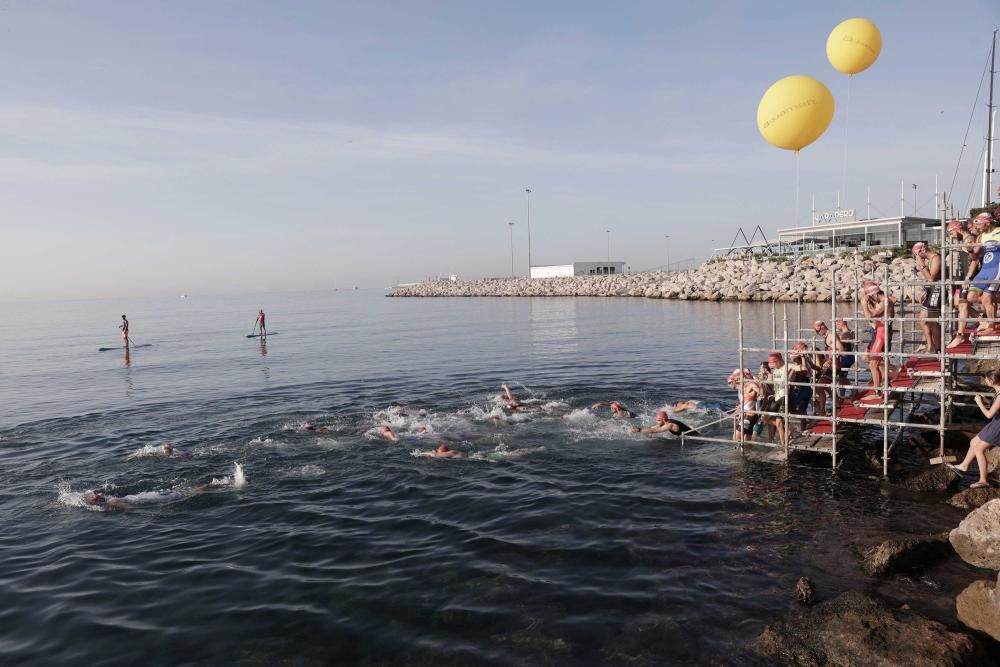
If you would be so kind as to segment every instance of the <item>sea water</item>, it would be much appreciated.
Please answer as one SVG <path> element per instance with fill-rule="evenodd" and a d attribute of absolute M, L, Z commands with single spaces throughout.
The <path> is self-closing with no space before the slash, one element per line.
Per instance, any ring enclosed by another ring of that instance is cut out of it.
<path fill-rule="evenodd" d="M 0 662 L 7 664 L 468 664 L 609 664 L 742 663 L 753 660 L 752 642 L 766 623 L 786 613 L 797 577 L 811 576 L 822 599 L 851 588 L 876 588 L 941 619 L 953 614 L 953 596 L 971 578 L 960 563 L 946 562 L 921 581 L 881 583 L 863 577 L 857 553 L 888 533 L 938 529 L 942 522 L 957 522 L 958 510 L 887 486 L 848 445 L 839 472 L 822 456 L 777 465 L 746 459 L 732 446 L 628 434 L 628 425 L 649 424 L 657 410 L 687 398 L 727 408 L 736 404 L 724 381 L 737 362 L 737 305 L 609 298 L 455 299 L 389 299 L 375 291 L 359 291 L 4 305 L 5 345 L 0 350 L 0 600 Z M 90 488 L 119 498 L 172 490 L 171 502 L 141 504 L 122 512 L 93 511 L 81 494 Z M 765 348 L 772 344 L 771 306 L 743 305 L 747 341 Z M 267 342 L 245 338 L 260 306 L 281 336 Z M 142 350 L 96 351 L 115 344 L 123 311 Z M 509 415 L 498 395 L 504 382 L 530 407 L 528 413 Z M 617 398 L 640 416 L 629 423 L 591 405 Z M 790 329 L 825 315 L 829 307 L 790 308 Z M 722 417 L 713 405 L 678 417 L 696 426 Z M 441 442 L 468 455 L 459 461 L 423 457 Z M 153 455 L 165 440 L 191 454 L 185 458 Z M 380 437 L 385 424 L 400 437 L 396 444 Z"/>

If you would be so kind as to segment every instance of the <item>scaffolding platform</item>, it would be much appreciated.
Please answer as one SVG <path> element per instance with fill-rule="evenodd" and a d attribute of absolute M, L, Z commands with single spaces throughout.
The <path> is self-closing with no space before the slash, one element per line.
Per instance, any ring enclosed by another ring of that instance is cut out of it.
<path fill-rule="evenodd" d="M 854 268 L 855 298 L 847 313 L 838 313 L 837 295 L 842 293 L 835 269 L 830 274 L 830 325 L 837 321 L 838 327 L 814 330 L 802 326 L 802 302 L 800 298 L 797 326 L 789 321 L 789 306 L 784 304 L 783 331 L 779 336 L 778 304 L 773 301 L 770 348 L 745 345 L 743 305 L 739 305 L 739 369 L 756 365 L 746 359 L 746 353 L 780 353 L 796 370 L 811 369 L 806 381 L 787 383 L 784 404 L 767 411 L 755 410 L 768 421 L 783 420 L 787 437 L 785 443 L 763 443 L 746 439 L 741 428 L 734 428 L 730 439 L 709 436 L 700 431 L 686 434 L 681 439 L 736 443 L 745 451 L 770 448 L 783 453 L 764 457 L 768 460 L 786 460 L 791 452 L 803 451 L 830 454 L 834 469 L 838 464 L 838 451 L 843 441 L 857 441 L 859 431 L 881 430 L 883 475 L 887 475 L 890 455 L 906 431 L 925 442 L 932 431 L 938 434 L 936 457 L 926 452 L 931 464 L 950 459 L 944 455 L 945 433 L 981 429 L 982 423 L 952 423 L 953 409 L 970 404 L 969 398 L 980 391 L 965 379 L 970 373 L 966 361 L 1000 358 L 1000 318 L 988 320 L 971 312 L 960 318 L 955 299 L 965 281 L 943 277 L 931 282 L 912 277 L 893 281 L 888 265 L 875 263 L 867 273 Z M 790 411 L 788 395 L 794 385 L 812 387 L 814 399 L 823 392 L 834 397 L 832 414 L 795 414 Z M 952 276 L 964 275 L 957 262 L 966 247 L 961 243 L 949 244 L 942 223 L 940 243 L 943 273 Z M 894 332 L 887 348 L 874 354 L 865 349 L 861 332 L 866 327 Z M 961 325 L 966 337 L 960 344 L 931 353 L 924 351 L 924 340 L 937 326 L 941 342 L 951 341 Z M 943 307 L 935 316 L 918 308 L 929 289 L 941 293 Z M 882 296 L 862 308 L 862 282 L 875 282 Z M 871 378 L 873 359 L 881 359 L 885 367 L 874 387 Z M 744 403 L 741 399 L 733 412 L 736 426 L 744 421 Z M 762 382 L 745 377 L 730 385 L 742 396 L 744 384 Z M 975 331 L 982 322 L 990 322 L 993 328 L 984 332 Z M 834 358 L 837 370 L 831 379 L 829 372 Z M 846 356 L 855 359 L 853 365 L 841 360 Z"/>

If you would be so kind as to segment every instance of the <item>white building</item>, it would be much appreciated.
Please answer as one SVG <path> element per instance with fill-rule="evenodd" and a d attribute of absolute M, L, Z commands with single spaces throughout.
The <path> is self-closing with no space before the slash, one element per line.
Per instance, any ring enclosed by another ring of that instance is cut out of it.
<path fill-rule="evenodd" d="M 875 219 L 854 220 L 852 215 L 838 215 L 829 220 L 818 215 L 811 226 L 778 229 L 778 254 L 819 253 L 874 249 L 878 250 L 911 245 L 918 240 L 932 244 L 941 242 L 941 224 L 940 220 L 911 216 L 899 216 Z M 853 210 L 838 212 L 854 214 Z"/>
<path fill-rule="evenodd" d="M 570 264 L 554 265 L 532 266 L 530 272 L 530 278 L 544 278 L 567 277 L 590 275 L 607 275 L 624 273 L 625 262 L 597 261 L 599 262 L 574 262 Z"/>

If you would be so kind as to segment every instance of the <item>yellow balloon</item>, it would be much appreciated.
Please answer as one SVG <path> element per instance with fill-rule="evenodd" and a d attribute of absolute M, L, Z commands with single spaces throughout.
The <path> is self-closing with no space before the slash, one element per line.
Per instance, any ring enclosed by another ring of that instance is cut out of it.
<path fill-rule="evenodd" d="M 833 118 L 835 106 L 833 95 L 821 82 L 811 77 L 800 75 L 784 77 L 769 87 L 762 97 L 758 107 L 757 120 L 759 131 L 767 142 L 779 148 L 797 151 L 812 143 L 824 133 Z"/>
<path fill-rule="evenodd" d="M 828 59 L 834 68 L 845 74 L 854 75 L 867 69 L 878 59 L 882 45 L 881 32 L 875 24 L 865 18 L 851 18 L 837 25 L 830 34 L 827 41 L 826 50 Z"/>

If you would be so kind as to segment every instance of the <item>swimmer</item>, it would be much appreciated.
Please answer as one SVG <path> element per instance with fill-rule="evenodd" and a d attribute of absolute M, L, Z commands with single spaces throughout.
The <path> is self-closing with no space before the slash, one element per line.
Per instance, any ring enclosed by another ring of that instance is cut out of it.
<path fill-rule="evenodd" d="M 188 458 L 192 455 L 188 451 L 175 448 L 168 442 L 164 442 L 159 448 L 157 454 L 164 457 L 169 457 Z M 148 450 L 140 450 L 127 456 L 126 460 L 132 460 L 145 456 L 152 455 Z"/>
<path fill-rule="evenodd" d="M 144 504 L 165 503 L 177 501 L 185 497 L 177 491 L 168 489 L 145 492 L 120 497 L 112 496 L 107 496 L 99 491 L 89 490 L 83 493 L 82 498 L 83 502 L 89 505 L 99 506 L 107 510 L 115 510 L 124 511 Z M 208 486 L 199 486 L 194 489 L 192 493 L 202 493 Z"/>
<path fill-rule="evenodd" d="M 635 418 L 636 414 L 626 408 L 617 400 L 614 400 L 609 402 L 600 402 L 591 406 L 591 410 L 597 410 L 606 405 L 609 407 L 614 418 Z"/>
<path fill-rule="evenodd" d="M 398 442 L 398 436 L 394 433 L 389 425 L 384 425 L 381 429 L 380 433 L 381 437 L 382 437 L 388 441 L 394 442 Z"/>
<path fill-rule="evenodd" d="M 329 433 L 330 429 L 326 427 L 320 426 L 316 426 L 308 422 L 303 424 L 300 428 L 304 431 L 320 434 Z"/>
<path fill-rule="evenodd" d="M 699 401 L 693 400 L 688 400 L 684 401 L 679 401 L 668 408 L 672 412 L 680 412 L 703 409 L 699 406 L 703 404 Z"/>
<path fill-rule="evenodd" d="M 661 410 L 655 415 L 656 424 L 651 426 L 642 428 L 632 427 L 629 430 L 630 433 L 671 433 L 678 436 L 693 429 L 682 422 L 676 420 L 670 419 L 666 411 Z"/>
<path fill-rule="evenodd" d="M 508 404 L 517 405 L 521 404 L 520 400 L 513 394 L 507 384 L 502 384 L 500 388 L 504 391 L 499 397 L 504 400 L 508 401 Z"/>
<path fill-rule="evenodd" d="M 465 458 L 466 454 L 463 452 L 450 449 L 447 445 L 442 443 L 438 447 L 437 449 L 430 452 L 423 453 L 423 455 L 438 458 Z"/>

